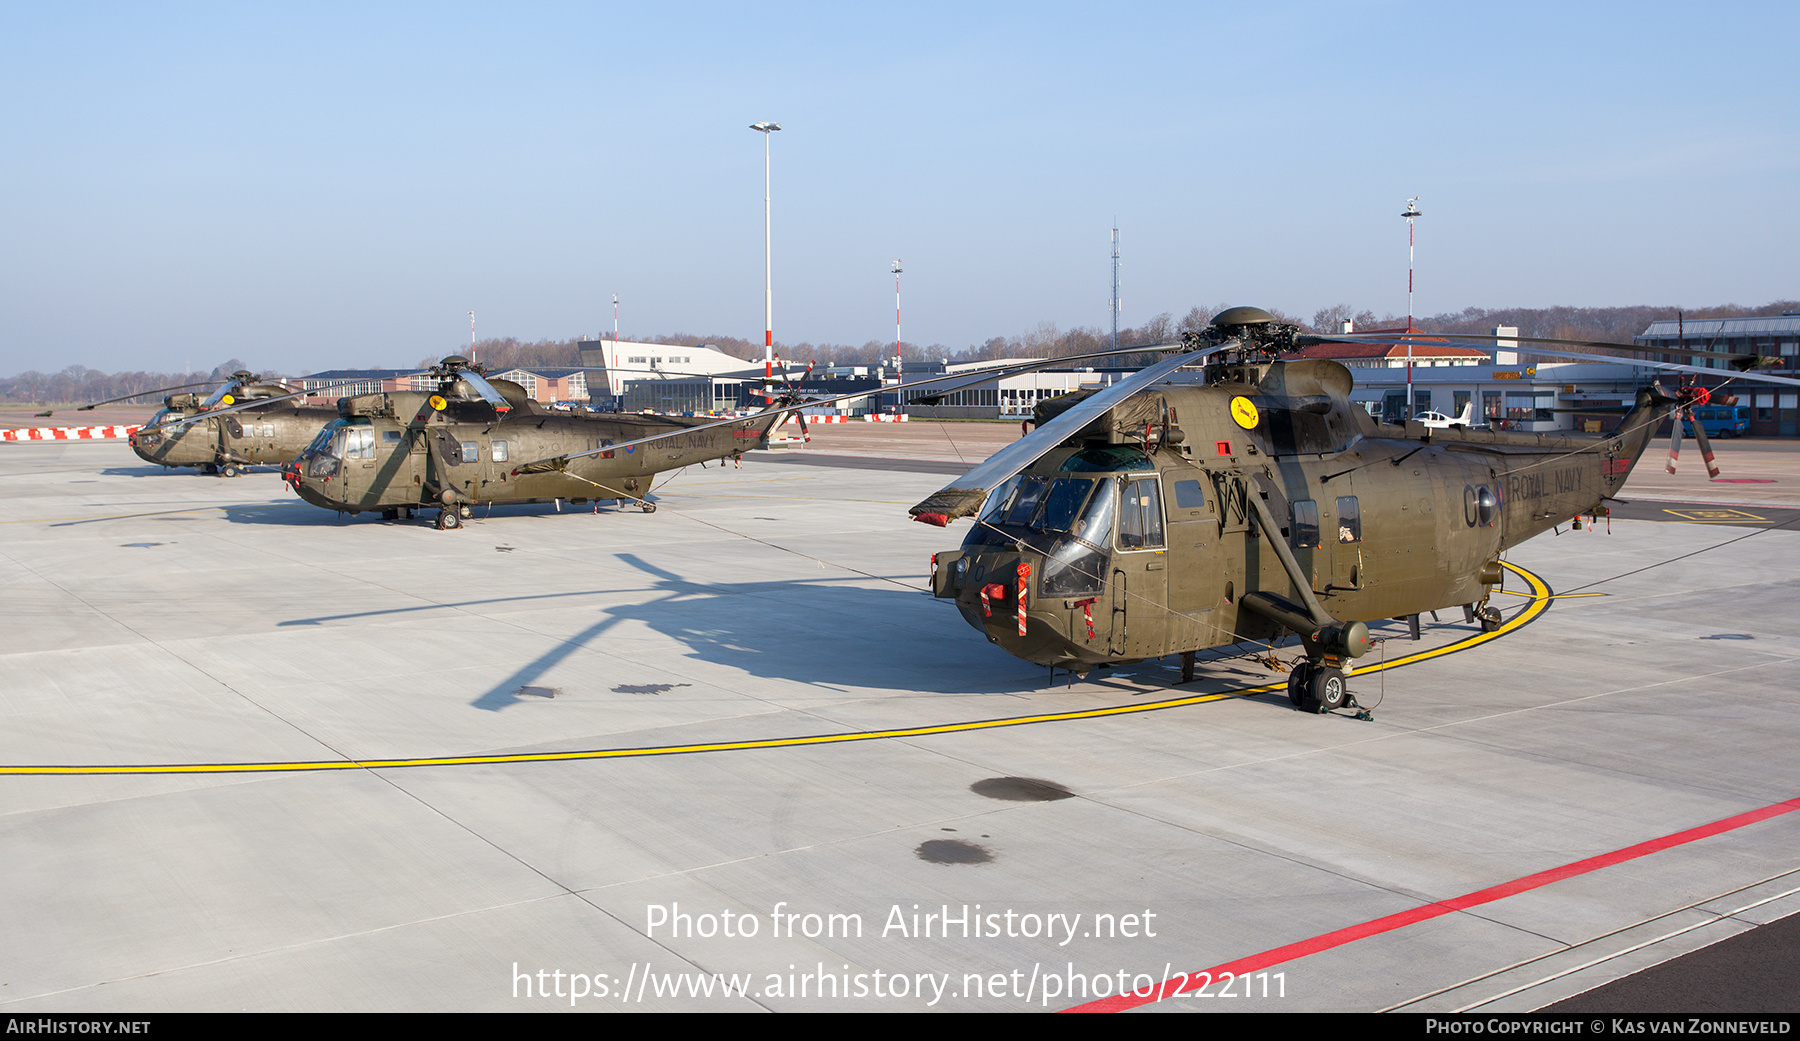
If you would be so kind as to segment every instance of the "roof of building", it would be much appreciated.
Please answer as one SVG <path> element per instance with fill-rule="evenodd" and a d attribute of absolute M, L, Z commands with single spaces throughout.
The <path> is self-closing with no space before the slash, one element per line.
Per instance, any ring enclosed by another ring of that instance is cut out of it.
<path fill-rule="evenodd" d="M 506 373 L 517 372 L 528 373 L 541 378 L 552 379 L 563 379 L 575 374 L 581 374 L 589 371 L 584 367 L 561 367 L 525 365 L 521 366 L 513 366 L 492 375 L 503 378 Z"/>
<path fill-rule="evenodd" d="M 1653 321 L 1637 339 L 1672 340 L 1684 335 L 1688 341 L 1718 337 L 1775 336 L 1800 336 L 1800 315 L 1786 314 L 1779 316 L 1714 319 L 1686 319 L 1684 323 L 1674 319 Z"/>
<path fill-rule="evenodd" d="M 343 369 L 341 370 L 328 370 L 303 376 L 303 380 L 373 380 L 405 377 L 422 374 L 426 370 L 416 369 Z"/>

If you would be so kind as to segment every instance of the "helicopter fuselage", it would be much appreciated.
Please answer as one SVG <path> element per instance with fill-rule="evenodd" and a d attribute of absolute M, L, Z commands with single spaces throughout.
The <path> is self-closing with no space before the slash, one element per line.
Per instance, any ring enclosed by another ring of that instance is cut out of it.
<path fill-rule="evenodd" d="M 209 473 L 235 474 L 243 467 L 253 465 L 279 465 L 292 461 L 317 435 L 321 427 L 337 418 L 335 407 L 297 405 L 286 401 L 218 416 L 207 416 L 193 394 L 170 397 L 161 411 L 128 439 L 133 451 L 147 462 L 170 467 L 195 467 Z M 178 421 L 196 415 L 200 417 L 184 423 Z"/>
<path fill-rule="evenodd" d="M 626 498 L 643 504 L 655 474 L 688 465 L 738 455 L 763 443 L 781 415 L 754 415 L 730 424 L 681 435 L 682 429 L 717 421 L 711 418 L 604 413 L 567 413 L 542 410 L 504 381 L 497 381 L 513 404 L 503 414 L 484 401 L 414 392 L 368 394 L 339 400 L 339 417 L 323 429 L 284 472 L 286 480 L 308 503 L 350 514 L 379 510 L 392 517 L 417 508 L 466 509 L 478 504 Z M 609 451 L 611 445 L 672 432 L 655 443 Z M 597 452 L 568 459 L 570 453 Z"/>
<path fill-rule="evenodd" d="M 998 646 L 1030 662 L 1077 670 L 1298 633 L 1334 665 L 1367 649 L 1367 632 L 1348 625 L 1463 605 L 1482 608 L 1501 578 L 1500 553 L 1535 535 L 1596 509 L 1621 486 L 1669 404 L 1647 390 L 1616 433 L 1603 438 L 1382 424 L 1349 401 L 1351 374 L 1333 361 L 1209 365 L 1198 380 L 1173 380 L 1140 392 L 1042 456 L 990 494 L 961 549 L 934 558 L 933 593 L 955 600 L 964 617 Z"/>

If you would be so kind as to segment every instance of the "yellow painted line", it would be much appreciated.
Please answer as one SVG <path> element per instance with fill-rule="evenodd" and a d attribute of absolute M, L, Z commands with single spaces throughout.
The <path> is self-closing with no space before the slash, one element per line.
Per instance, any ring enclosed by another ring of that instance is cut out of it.
<path fill-rule="evenodd" d="M 1701 523 L 1716 523 L 1742 520 L 1767 521 L 1766 517 L 1731 509 L 1698 509 L 1678 510 L 1665 508 L 1662 512 L 1672 515 L 1686 521 Z"/>
<path fill-rule="evenodd" d="M 388 759 L 243 763 L 53 766 L 0 766 L 0 775 L 149 775 L 336 771 L 393 768 L 457 766 L 620 759 L 759 749 L 788 748 L 939 735 L 1036 724 L 1123 716 L 1206 703 L 1286 689 L 1284 681 L 1232 691 L 1091 709 L 893 729 L 768 739 L 629 748 L 530 753 Z M 1355 675 L 1371 674 L 1433 659 L 1499 639 L 1531 623 L 1547 611 L 1554 597 L 1540 577 L 1511 564 L 1503 565 L 1531 585 L 1533 598 L 1520 613 L 1492 632 L 1474 634 L 1445 646 L 1357 669 Z"/>

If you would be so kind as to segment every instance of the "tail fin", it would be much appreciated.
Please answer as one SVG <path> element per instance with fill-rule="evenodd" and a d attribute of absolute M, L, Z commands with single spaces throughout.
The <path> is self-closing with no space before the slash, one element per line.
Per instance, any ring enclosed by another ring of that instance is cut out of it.
<path fill-rule="evenodd" d="M 1661 421 L 1670 414 L 1680 399 L 1669 395 L 1660 388 L 1653 385 L 1639 390 L 1634 406 L 1607 437 L 1608 441 L 1602 483 L 1609 495 L 1618 491 L 1650 443 Z"/>

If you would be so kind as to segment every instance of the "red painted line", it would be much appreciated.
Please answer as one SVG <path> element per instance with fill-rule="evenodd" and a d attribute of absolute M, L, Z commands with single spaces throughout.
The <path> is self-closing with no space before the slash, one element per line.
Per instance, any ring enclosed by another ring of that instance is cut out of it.
<path fill-rule="evenodd" d="M 1357 924 L 1206 969 L 1177 975 L 1147 993 L 1128 992 L 1062 1010 L 1066 1012 L 1122 1012 L 1220 982 L 1223 974 L 1242 976 L 1419 922 L 1475 907 L 1691 842 L 1733 830 L 1800 809 L 1799 797 L 1506 882 L 1489 888 Z"/>

